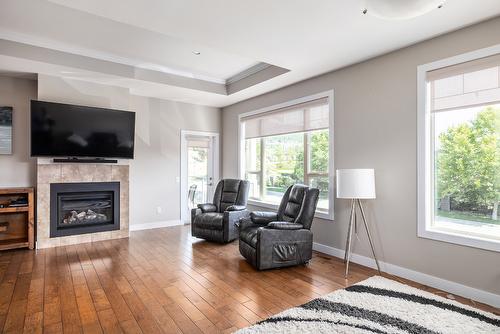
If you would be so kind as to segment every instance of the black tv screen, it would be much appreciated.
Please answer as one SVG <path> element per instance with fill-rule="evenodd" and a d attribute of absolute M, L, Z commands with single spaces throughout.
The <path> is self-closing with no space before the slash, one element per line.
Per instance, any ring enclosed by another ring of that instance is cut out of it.
<path fill-rule="evenodd" d="M 119 158 L 132 159 L 134 155 L 135 112 L 123 111 L 40 101 L 31 100 L 31 155 L 35 157 L 81 157 L 104 158 Z"/>

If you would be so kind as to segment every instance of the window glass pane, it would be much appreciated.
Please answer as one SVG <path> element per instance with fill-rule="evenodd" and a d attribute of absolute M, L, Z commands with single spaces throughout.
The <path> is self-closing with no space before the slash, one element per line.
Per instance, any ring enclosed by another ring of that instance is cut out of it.
<path fill-rule="evenodd" d="M 329 133 L 328 128 L 324 130 L 314 131 L 308 133 L 309 155 L 309 172 L 324 173 L 328 173 L 329 149 Z"/>
<path fill-rule="evenodd" d="M 253 139 L 247 139 L 245 142 L 245 179 L 250 182 L 249 197 L 255 199 L 260 199 L 261 195 L 260 190 L 261 186 L 261 138 L 255 138 Z"/>
<path fill-rule="evenodd" d="M 265 159 L 264 168 L 264 201 L 272 203 L 279 203 L 286 189 L 292 184 L 304 182 L 304 133 L 289 134 L 263 138 Z"/>
<path fill-rule="evenodd" d="M 309 186 L 317 188 L 320 190 L 320 193 L 318 202 L 317 207 L 318 211 L 327 212 L 328 212 L 329 206 L 329 177 L 327 176 L 313 176 L 309 178 Z"/>
<path fill-rule="evenodd" d="M 209 149 L 206 147 L 199 147 L 189 146 L 192 143 L 188 142 L 188 185 L 190 186 L 196 185 L 195 198 L 194 196 L 193 204 L 207 203 L 207 194 L 208 172 L 208 155 Z"/>
<path fill-rule="evenodd" d="M 500 199 L 500 104 L 483 107 L 478 107 L 434 113 L 433 117 L 434 177 L 434 219 L 433 226 L 446 229 L 457 230 L 471 234 L 486 235 L 500 239 L 500 221 L 498 217 L 498 206 Z"/>
<path fill-rule="evenodd" d="M 246 144 L 245 152 L 246 154 L 245 162 L 246 164 L 246 170 L 253 172 L 260 171 L 261 167 L 260 155 L 261 155 L 261 138 L 255 138 L 253 139 L 247 139 L 245 144 Z"/>
<path fill-rule="evenodd" d="M 249 192 L 249 198 L 256 199 L 261 199 L 260 187 L 261 181 L 261 177 L 260 173 L 249 173 L 247 172 L 245 179 L 249 181 L 250 185 Z"/>

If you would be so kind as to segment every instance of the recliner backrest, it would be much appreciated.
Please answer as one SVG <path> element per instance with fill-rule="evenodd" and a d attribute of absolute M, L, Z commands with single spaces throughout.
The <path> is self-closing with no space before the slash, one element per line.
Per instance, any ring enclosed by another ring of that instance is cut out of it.
<path fill-rule="evenodd" d="M 314 216 L 319 196 L 319 190 L 315 188 L 311 188 L 307 186 L 299 184 L 295 184 L 288 188 L 283 197 L 278 210 L 278 220 L 302 224 L 305 229 L 310 229 Z"/>
<path fill-rule="evenodd" d="M 214 195 L 213 203 L 217 208 L 217 212 L 224 212 L 227 207 L 234 205 L 239 205 L 246 206 L 248 197 L 249 187 L 249 182 L 245 180 L 231 179 L 222 179 L 217 185 Z"/>

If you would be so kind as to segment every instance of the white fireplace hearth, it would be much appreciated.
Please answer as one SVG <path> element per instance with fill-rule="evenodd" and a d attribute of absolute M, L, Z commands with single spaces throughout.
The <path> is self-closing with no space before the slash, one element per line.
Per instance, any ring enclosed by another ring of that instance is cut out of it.
<path fill-rule="evenodd" d="M 37 166 L 37 216 L 36 247 L 40 249 L 61 246 L 113 239 L 124 238 L 129 236 L 129 166 L 125 164 L 89 164 L 53 163 L 47 159 L 38 159 Z M 50 230 L 51 226 L 50 219 L 50 184 L 81 183 L 89 182 L 119 182 L 120 186 L 119 207 L 119 215 L 120 229 L 111 231 L 88 233 L 68 236 L 50 237 Z"/>

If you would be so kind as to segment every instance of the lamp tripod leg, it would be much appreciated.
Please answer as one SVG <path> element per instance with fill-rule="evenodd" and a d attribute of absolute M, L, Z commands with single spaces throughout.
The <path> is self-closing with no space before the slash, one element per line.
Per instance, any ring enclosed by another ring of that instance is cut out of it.
<path fill-rule="evenodd" d="M 371 236 L 366 219 L 363 207 L 360 200 L 358 198 L 357 201 L 360 208 L 361 213 L 364 224 L 366 230 L 370 245 L 379 274 L 381 274 L 381 272 L 379 264 L 374 248 Z"/>
<path fill-rule="evenodd" d="M 346 279 L 348 275 L 349 265 L 351 255 L 352 239 L 352 235 L 354 226 L 353 219 L 354 221 L 355 209 L 355 203 L 354 199 L 352 200 L 351 209 L 350 220 L 348 229 L 348 233 L 346 245 L 345 261 L 346 263 L 345 273 L 345 277 Z"/>
<path fill-rule="evenodd" d="M 351 203 L 351 207 L 349 219 L 349 223 L 346 238 L 346 243 L 345 250 L 344 263 L 347 262 L 348 254 L 348 250 L 350 247 L 350 243 L 351 241 L 349 235 L 350 237 L 350 232 L 351 226 L 353 223 L 354 204 L 354 200 L 352 200 Z"/>

